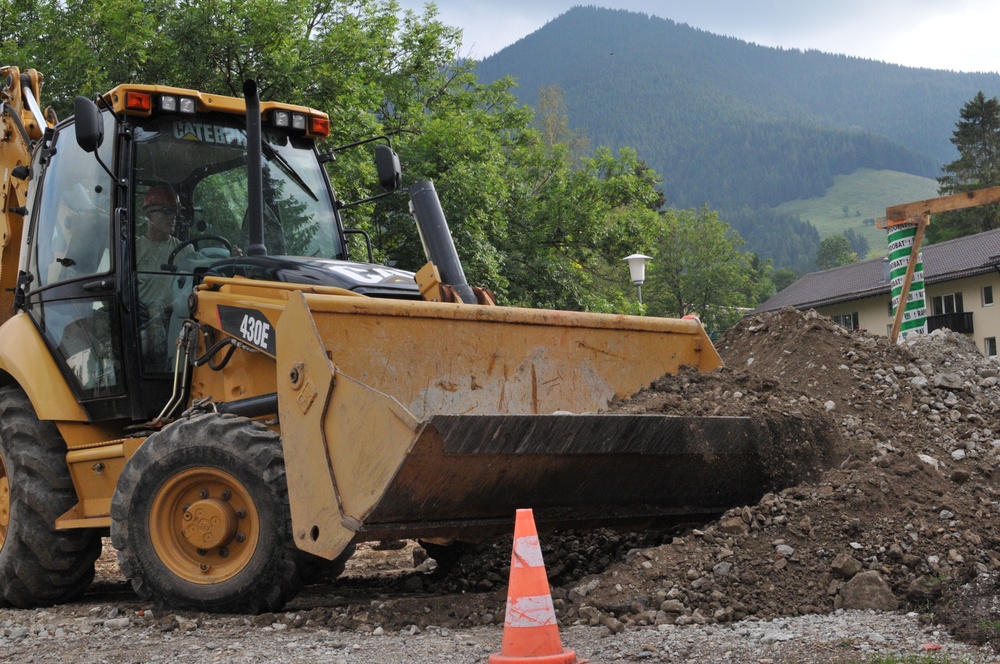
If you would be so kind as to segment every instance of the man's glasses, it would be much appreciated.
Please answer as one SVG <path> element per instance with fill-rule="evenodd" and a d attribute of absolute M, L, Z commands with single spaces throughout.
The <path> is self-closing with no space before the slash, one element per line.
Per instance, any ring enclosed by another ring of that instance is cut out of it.
<path fill-rule="evenodd" d="M 168 216 L 176 216 L 178 209 L 174 207 L 152 207 L 147 209 L 148 213 L 156 213 Z"/>

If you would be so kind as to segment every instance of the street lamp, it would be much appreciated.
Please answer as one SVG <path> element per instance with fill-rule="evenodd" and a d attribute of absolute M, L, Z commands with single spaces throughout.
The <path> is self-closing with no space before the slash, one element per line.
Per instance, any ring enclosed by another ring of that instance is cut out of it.
<path fill-rule="evenodd" d="M 628 263 L 630 274 L 632 281 L 637 287 L 638 303 L 642 304 L 641 286 L 645 279 L 645 263 L 652 258 L 642 254 L 635 253 L 622 259 Z"/>

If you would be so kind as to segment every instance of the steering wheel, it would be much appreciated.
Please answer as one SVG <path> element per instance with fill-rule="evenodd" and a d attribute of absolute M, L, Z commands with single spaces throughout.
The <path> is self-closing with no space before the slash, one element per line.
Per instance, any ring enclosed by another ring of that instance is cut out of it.
<path fill-rule="evenodd" d="M 160 267 L 166 271 L 175 272 L 177 268 L 174 262 L 180 251 L 186 247 L 202 241 L 210 241 L 223 245 L 229 252 L 231 256 L 233 252 L 233 244 L 227 239 L 219 235 L 208 234 L 193 237 L 180 242 L 170 253 L 165 264 Z"/>

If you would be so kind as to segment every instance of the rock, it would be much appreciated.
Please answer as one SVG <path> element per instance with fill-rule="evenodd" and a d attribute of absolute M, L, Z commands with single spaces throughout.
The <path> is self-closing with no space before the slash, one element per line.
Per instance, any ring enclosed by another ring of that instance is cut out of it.
<path fill-rule="evenodd" d="M 856 574 L 844 587 L 841 591 L 843 609 L 886 611 L 893 611 L 897 609 L 898 602 L 886 582 L 877 571 L 867 571 Z"/>
<path fill-rule="evenodd" d="M 739 516 L 734 517 L 728 517 L 721 519 L 718 526 L 720 531 L 727 534 L 744 534 L 748 532 L 748 522 L 745 522 L 743 518 Z"/>
<path fill-rule="evenodd" d="M 587 583 L 577 586 L 570 590 L 569 595 L 570 599 L 574 601 L 578 601 L 586 596 L 600 586 L 600 579 L 593 579 Z"/>
<path fill-rule="evenodd" d="M 685 609 L 684 604 L 678 600 L 674 599 L 670 599 L 663 602 L 660 607 L 660 610 L 669 613 L 682 613 Z"/>
<path fill-rule="evenodd" d="M 964 382 L 959 374 L 950 372 L 946 373 L 939 373 L 934 375 L 931 380 L 932 384 L 936 387 L 955 390 L 962 388 Z"/>
<path fill-rule="evenodd" d="M 940 462 L 935 458 L 925 454 L 918 454 L 917 457 L 924 463 L 930 466 L 936 470 L 940 470 Z"/>
<path fill-rule="evenodd" d="M 615 618 L 601 613 L 599 620 L 600 624 L 607 628 L 611 634 L 617 634 L 623 631 L 625 627 L 622 622 Z"/>
<path fill-rule="evenodd" d="M 848 554 L 842 553 L 836 556 L 831 566 L 832 570 L 844 579 L 850 579 L 859 573 L 862 568 L 862 564 Z"/>
<path fill-rule="evenodd" d="M 732 569 L 732 564 L 728 562 L 720 562 L 713 567 L 713 574 L 717 576 L 728 574 Z"/>

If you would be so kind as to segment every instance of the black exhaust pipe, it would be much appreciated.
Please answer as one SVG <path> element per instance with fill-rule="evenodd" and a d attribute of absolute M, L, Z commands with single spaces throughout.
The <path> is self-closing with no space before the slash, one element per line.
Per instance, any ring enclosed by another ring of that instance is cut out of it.
<path fill-rule="evenodd" d="M 437 267 L 443 283 L 453 287 L 465 304 L 477 304 L 476 294 L 468 284 L 438 197 L 432 182 L 426 180 L 417 182 L 410 186 L 411 212 L 415 218 L 423 247 L 428 260 Z"/>
<path fill-rule="evenodd" d="M 248 240 L 247 256 L 267 256 L 267 251 L 264 241 L 261 124 L 260 102 L 256 83 L 253 79 L 244 81 L 243 90 L 246 106 L 247 157 L 248 183 L 248 206 L 247 210 Z"/>

